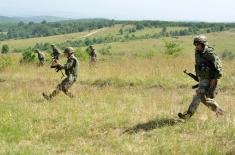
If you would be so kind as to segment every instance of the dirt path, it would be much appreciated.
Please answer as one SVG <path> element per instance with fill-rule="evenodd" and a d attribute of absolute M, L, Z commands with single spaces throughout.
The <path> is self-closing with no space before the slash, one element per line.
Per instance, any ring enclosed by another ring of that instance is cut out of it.
<path fill-rule="evenodd" d="M 100 29 L 99 29 L 95 31 L 85 35 L 79 38 L 83 38 L 91 36 L 96 33 L 104 29 L 104 28 Z"/>

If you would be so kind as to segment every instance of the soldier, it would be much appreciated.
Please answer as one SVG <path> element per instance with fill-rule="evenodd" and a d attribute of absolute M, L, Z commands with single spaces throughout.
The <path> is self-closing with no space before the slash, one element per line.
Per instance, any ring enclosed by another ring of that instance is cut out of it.
<path fill-rule="evenodd" d="M 54 62 L 55 63 L 59 61 L 59 58 L 61 53 L 57 47 L 56 48 L 55 44 L 52 44 L 51 46 L 53 51 L 51 55 L 52 57 L 52 66 L 54 66 Z"/>
<path fill-rule="evenodd" d="M 79 63 L 78 59 L 74 56 L 73 52 L 73 48 L 69 47 L 67 48 L 65 48 L 64 53 L 67 58 L 67 63 L 64 65 L 63 66 L 58 63 L 56 64 L 55 65 L 58 71 L 64 69 L 65 71 L 66 77 L 61 83 L 57 85 L 56 89 L 49 95 L 43 93 L 43 97 L 48 100 L 52 99 L 55 96 L 61 91 L 62 91 L 68 96 L 71 98 L 74 96 L 67 90 L 73 85 L 76 80 L 78 72 L 79 67 Z"/>
<path fill-rule="evenodd" d="M 215 53 L 213 48 L 208 46 L 208 44 L 207 40 L 205 36 L 200 35 L 200 36 L 195 37 L 193 43 L 196 48 L 195 49 L 195 63 L 196 63 L 195 67 L 196 75 L 199 79 L 199 86 L 197 90 L 196 91 L 196 95 L 194 96 L 192 101 L 187 111 L 183 113 L 179 113 L 178 116 L 183 119 L 187 119 L 191 117 L 195 112 L 200 102 L 201 102 L 215 112 L 217 116 L 219 115 L 223 115 L 223 110 L 219 107 L 217 103 L 214 99 L 216 94 L 217 81 L 222 75 L 222 66 L 221 62 L 219 58 Z"/>
<path fill-rule="evenodd" d="M 37 53 L 39 61 L 39 66 L 43 66 L 45 63 L 45 57 L 44 53 L 39 50 L 38 48 L 37 50 L 36 48 L 35 53 Z"/>
<path fill-rule="evenodd" d="M 90 62 L 96 62 L 97 58 L 96 51 L 92 45 L 90 45 L 88 49 L 88 53 L 90 57 Z"/>

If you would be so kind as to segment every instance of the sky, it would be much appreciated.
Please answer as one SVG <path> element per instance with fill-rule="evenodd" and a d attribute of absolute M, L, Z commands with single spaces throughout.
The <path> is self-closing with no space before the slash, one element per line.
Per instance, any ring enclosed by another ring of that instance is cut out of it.
<path fill-rule="evenodd" d="M 176 21 L 194 21 L 217 22 L 235 22 L 235 0 L 0 0 L 0 16 L 54 16 L 72 18 L 103 18 L 125 20 L 153 20 Z"/>

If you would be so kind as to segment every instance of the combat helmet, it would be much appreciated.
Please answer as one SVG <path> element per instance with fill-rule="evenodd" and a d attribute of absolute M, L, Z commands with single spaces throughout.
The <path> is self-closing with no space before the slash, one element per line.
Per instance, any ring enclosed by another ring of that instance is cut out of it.
<path fill-rule="evenodd" d="M 74 50 L 73 49 L 72 47 L 67 47 L 66 49 L 65 47 L 64 53 L 72 54 Z"/>
<path fill-rule="evenodd" d="M 196 36 L 193 41 L 193 44 L 196 45 L 198 43 L 203 44 L 205 46 L 209 45 L 208 44 L 207 38 L 203 35 L 198 35 L 200 36 Z"/>

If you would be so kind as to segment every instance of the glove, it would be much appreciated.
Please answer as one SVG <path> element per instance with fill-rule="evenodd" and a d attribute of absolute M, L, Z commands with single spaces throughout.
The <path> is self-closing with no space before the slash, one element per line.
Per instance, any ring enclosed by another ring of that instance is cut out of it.
<path fill-rule="evenodd" d="M 56 67 L 57 73 L 58 71 L 63 69 L 63 66 L 59 64 L 57 64 Z"/>

